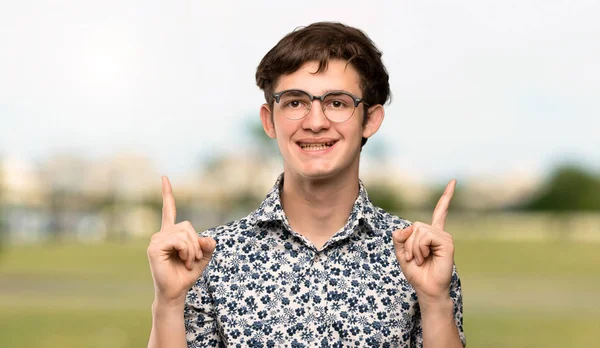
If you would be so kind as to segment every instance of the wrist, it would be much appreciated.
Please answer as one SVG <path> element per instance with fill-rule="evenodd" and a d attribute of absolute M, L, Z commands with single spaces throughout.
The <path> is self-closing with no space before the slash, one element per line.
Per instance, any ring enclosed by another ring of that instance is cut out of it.
<path fill-rule="evenodd" d="M 152 304 L 152 309 L 153 313 L 179 313 L 183 312 L 185 305 L 185 297 L 178 299 L 170 300 L 162 299 L 156 296 Z"/>
<path fill-rule="evenodd" d="M 448 314 L 453 315 L 454 304 L 448 293 L 443 296 L 430 296 L 419 294 L 417 296 L 422 315 L 430 314 L 435 315 L 444 315 Z"/>
<path fill-rule="evenodd" d="M 459 327 L 454 314 L 454 303 L 448 293 L 447 297 L 439 298 L 419 298 L 419 303 L 421 312 L 423 343 L 423 347 L 463 347 L 460 334 Z"/>

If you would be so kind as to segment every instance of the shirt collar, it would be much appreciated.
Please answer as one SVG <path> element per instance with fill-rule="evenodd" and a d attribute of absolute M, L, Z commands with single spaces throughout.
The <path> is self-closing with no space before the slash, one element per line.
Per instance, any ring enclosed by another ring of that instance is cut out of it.
<path fill-rule="evenodd" d="M 287 218 L 284 212 L 281 204 L 280 195 L 280 191 L 283 186 L 283 174 L 284 173 L 280 174 L 271 190 L 268 193 L 263 201 L 259 206 L 252 214 L 253 218 L 258 222 L 279 221 L 285 222 L 287 225 Z"/>
<path fill-rule="evenodd" d="M 363 183 L 359 178 L 359 192 L 352 209 L 347 222 L 343 229 L 334 235 L 331 242 L 347 237 L 353 232 L 361 221 L 372 231 L 375 227 L 373 220 L 377 212 L 369 198 Z M 289 229 L 289 223 L 281 204 L 280 195 L 283 184 L 283 172 L 277 179 L 274 185 L 258 208 L 251 214 L 256 222 L 261 222 L 280 221 Z"/>

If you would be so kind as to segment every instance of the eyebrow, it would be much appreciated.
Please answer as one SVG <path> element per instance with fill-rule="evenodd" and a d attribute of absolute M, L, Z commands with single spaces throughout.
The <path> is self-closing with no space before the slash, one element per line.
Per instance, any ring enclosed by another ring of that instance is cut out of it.
<path fill-rule="evenodd" d="M 353 95 L 355 95 L 353 92 L 341 89 L 328 89 L 321 92 L 320 96 L 330 93 L 349 93 Z M 294 89 L 290 90 L 293 91 L 295 93 L 301 92 L 305 92 L 310 94 L 309 92 L 301 89 Z"/>
<path fill-rule="evenodd" d="M 291 94 L 293 96 L 299 96 L 304 94 L 305 92 L 303 90 L 295 89 L 293 90 L 289 90 L 285 93 L 287 94 Z"/>
<path fill-rule="evenodd" d="M 338 89 L 329 89 L 322 91 L 321 97 L 322 96 L 329 93 L 335 94 L 346 93 L 356 96 L 354 93 L 346 90 Z M 303 95 L 301 94 L 305 93 L 312 94 L 307 91 L 299 88 L 294 88 L 285 90 L 287 94 L 288 93 L 293 96 Z M 357 97 L 360 98 L 365 98 L 363 97 Z"/>
<path fill-rule="evenodd" d="M 338 89 L 329 89 L 324 91 L 323 91 L 322 95 L 329 93 L 341 93 L 341 92 L 345 93 L 349 93 L 353 95 L 355 95 L 354 93 L 349 91 Z"/>

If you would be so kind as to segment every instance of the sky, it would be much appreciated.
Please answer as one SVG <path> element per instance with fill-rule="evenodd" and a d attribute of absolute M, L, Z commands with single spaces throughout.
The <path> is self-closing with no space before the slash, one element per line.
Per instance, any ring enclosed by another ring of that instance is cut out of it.
<path fill-rule="evenodd" d="M 222 153 L 242 151 L 249 142 L 246 132 L 249 122 L 258 122 L 258 110 L 264 99 L 253 78 L 260 59 L 288 32 L 316 21 L 338 21 L 363 29 L 383 52 L 383 59 L 389 72 L 393 99 L 386 107 L 385 123 L 369 145 L 374 149 L 386 149 L 386 159 L 411 176 L 434 180 L 468 176 L 500 176 L 515 172 L 541 176 L 558 163 L 576 162 L 595 169 L 600 169 L 600 5 L 597 1 L 326 1 L 278 2 L 256 1 L 14 1 L 0 0 L 0 155 L 39 162 L 57 153 L 71 152 L 92 159 L 124 151 L 144 154 L 153 160 L 161 173 L 178 176 L 202 164 L 202 160 Z"/>

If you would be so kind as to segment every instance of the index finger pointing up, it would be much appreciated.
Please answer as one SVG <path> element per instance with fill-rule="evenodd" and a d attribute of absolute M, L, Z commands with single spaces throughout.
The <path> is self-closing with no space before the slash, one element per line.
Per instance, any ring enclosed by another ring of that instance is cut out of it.
<path fill-rule="evenodd" d="M 450 202 L 452 198 L 456 184 L 456 180 L 452 179 L 447 185 L 434 210 L 432 218 L 432 227 L 440 230 L 444 230 Z"/>
<path fill-rule="evenodd" d="M 175 200 L 172 192 L 172 188 L 169 180 L 166 176 L 162 176 L 162 195 L 163 201 L 162 214 L 162 218 L 161 231 L 166 227 L 172 226 L 175 224 L 176 214 L 176 209 Z"/>

